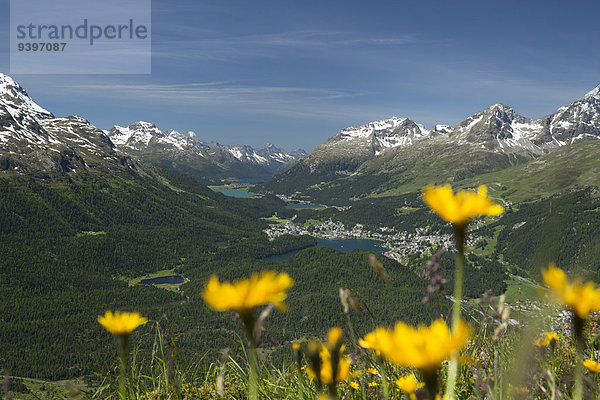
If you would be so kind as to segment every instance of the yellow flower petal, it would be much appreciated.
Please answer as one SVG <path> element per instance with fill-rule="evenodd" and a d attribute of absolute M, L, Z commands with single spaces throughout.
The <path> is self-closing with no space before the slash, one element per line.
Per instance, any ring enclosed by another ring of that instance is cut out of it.
<path fill-rule="evenodd" d="M 551 290 L 556 300 L 560 303 L 571 308 L 576 313 L 579 318 L 585 319 L 593 311 L 600 311 L 600 289 L 595 287 L 594 283 L 588 281 L 584 286 L 580 279 L 570 282 L 563 271 L 551 263 L 547 269 L 542 269 L 542 275 L 545 283 Z"/>
<path fill-rule="evenodd" d="M 401 390 L 410 395 L 411 394 L 415 392 L 418 388 L 418 384 L 414 374 L 411 374 L 398 378 L 395 383 Z"/>
<path fill-rule="evenodd" d="M 143 317 L 137 312 L 126 312 L 116 311 L 113 313 L 107 310 L 104 316 L 98 316 L 98 321 L 106 330 L 115 335 L 129 335 L 139 326 L 146 323 L 147 319 Z"/>
<path fill-rule="evenodd" d="M 477 216 L 486 215 L 493 216 L 502 214 L 504 210 L 502 206 L 493 203 L 487 196 L 487 189 L 484 184 L 479 187 L 477 192 L 461 190 L 454 194 L 451 185 L 447 184 L 440 186 L 428 186 L 423 189 L 423 198 L 426 204 L 445 220 L 450 222 L 457 226 L 463 226 L 472 218 Z"/>
<path fill-rule="evenodd" d="M 342 330 L 338 327 L 334 327 L 329 330 L 328 337 L 328 341 L 331 346 L 335 346 L 337 343 L 341 341 L 342 337 Z"/>
<path fill-rule="evenodd" d="M 399 366 L 412 367 L 427 371 L 435 370 L 447 359 L 465 346 L 470 335 L 470 329 L 465 322 L 461 321 L 456 332 L 451 332 L 445 322 L 440 319 L 433 322 L 429 327 L 421 325 L 416 328 L 398 321 L 393 331 L 386 328 L 378 328 L 366 336 L 361 343 L 366 344 L 371 348 L 379 351 L 380 355 L 389 361 Z"/>
<path fill-rule="evenodd" d="M 349 357 L 343 355 L 345 346 L 337 347 L 341 341 L 342 335 L 341 329 L 336 327 L 331 329 L 328 336 L 334 342 L 330 342 L 326 345 L 318 344 L 314 342 L 309 342 L 308 347 L 315 346 L 315 352 L 318 348 L 319 357 L 321 360 L 321 368 L 319 375 L 321 382 L 325 384 L 331 384 L 335 380 L 336 383 L 344 381 L 349 377 L 350 373 L 351 362 Z M 333 377 L 333 368 L 331 358 L 331 352 L 339 350 L 337 369 L 335 379 Z M 317 378 L 313 371 L 310 376 L 313 379 Z"/>
<path fill-rule="evenodd" d="M 208 306 L 218 311 L 234 310 L 242 314 L 251 312 L 255 307 L 272 303 L 281 310 L 286 311 L 286 305 L 283 303 L 287 296 L 287 290 L 293 286 L 293 281 L 289 275 L 285 273 L 278 274 L 272 271 L 266 271 L 259 274 L 253 273 L 251 278 L 230 283 L 226 282 L 220 283 L 217 277 L 213 275 L 209 280 L 204 289 L 202 296 Z"/>
<path fill-rule="evenodd" d="M 590 371 L 595 373 L 599 373 L 600 371 L 600 363 L 588 359 L 588 360 L 583 361 L 583 365 Z"/>

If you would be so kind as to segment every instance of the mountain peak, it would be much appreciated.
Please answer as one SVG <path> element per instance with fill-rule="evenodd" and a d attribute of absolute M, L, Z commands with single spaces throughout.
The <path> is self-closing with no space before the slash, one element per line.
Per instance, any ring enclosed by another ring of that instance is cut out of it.
<path fill-rule="evenodd" d="M 415 123 L 406 118 L 401 118 L 394 116 L 392 117 L 367 123 L 362 125 L 352 126 L 342 130 L 331 140 L 338 141 L 346 141 L 358 139 L 368 138 L 374 135 L 380 134 L 382 133 L 388 136 L 399 127 L 406 124 Z"/>
<path fill-rule="evenodd" d="M 598 86 L 589 92 L 585 95 L 584 95 L 582 99 L 592 99 L 590 98 L 600 99 L 600 85 Z"/>
<path fill-rule="evenodd" d="M 21 112 L 25 112 L 38 119 L 45 119 L 54 118 L 53 114 L 38 105 L 16 81 L 7 75 L 0 73 L 0 105 L 4 104 L 6 106 L 12 109 L 16 109 Z"/>
<path fill-rule="evenodd" d="M 512 109 L 511 107 L 501 103 L 496 103 L 487 108 L 493 109 L 498 108 L 508 109 Z"/>

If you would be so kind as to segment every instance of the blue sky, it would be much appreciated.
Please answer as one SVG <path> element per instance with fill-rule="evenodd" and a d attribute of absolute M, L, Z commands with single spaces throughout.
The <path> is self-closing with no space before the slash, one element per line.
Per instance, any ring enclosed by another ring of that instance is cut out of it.
<path fill-rule="evenodd" d="M 507 104 L 526 117 L 539 118 L 578 98 L 600 84 L 600 28 L 597 23 L 600 1 L 581 1 L 569 4 L 557 1 L 432 1 L 276 0 L 272 1 L 186 0 L 165 2 L 152 0 L 152 73 L 148 75 L 12 75 L 38 103 L 58 116 L 81 115 L 102 129 L 139 120 L 153 121 L 163 130 L 194 131 L 203 139 L 228 144 L 247 144 L 258 146 L 270 142 L 288 149 L 300 147 L 310 150 L 345 127 L 394 116 L 407 117 L 428 127 L 440 122 L 453 125 L 496 102 Z M 9 0 L 0 0 L 0 72 L 9 73 Z"/>

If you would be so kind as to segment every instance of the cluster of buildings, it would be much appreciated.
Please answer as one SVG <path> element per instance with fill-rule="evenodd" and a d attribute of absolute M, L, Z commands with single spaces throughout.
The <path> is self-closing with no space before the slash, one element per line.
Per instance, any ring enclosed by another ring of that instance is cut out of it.
<path fill-rule="evenodd" d="M 305 226 L 296 224 L 290 220 L 285 223 L 271 224 L 265 232 L 271 240 L 279 236 L 287 234 L 298 235 L 307 235 L 327 239 L 347 239 L 356 238 L 382 240 L 382 246 L 390 249 L 383 254 L 397 261 L 407 258 L 410 254 L 422 253 L 428 249 L 442 246 L 448 249 L 454 249 L 453 235 L 449 234 L 429 233 L 429 228 L 416 228 L 414 232 L 396 232 L 388 227 L 382 227 L 375 231 L 368 230 L 361 224 L 356 224 L 351 228 L 346 228 L 342 222 L 330 220 L 322 223 Z M 470 236 L 468 245 L 473 245 L 478 239 Z"/>

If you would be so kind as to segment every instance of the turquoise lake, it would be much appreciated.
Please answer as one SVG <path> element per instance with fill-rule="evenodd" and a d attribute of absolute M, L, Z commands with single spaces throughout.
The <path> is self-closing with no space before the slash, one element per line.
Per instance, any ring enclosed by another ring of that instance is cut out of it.
<path fill-rule="evenodd" d="M 211 188 L 213 191 L 222 193 L 227 196 L 239 198 L 243 198 L 256 197 L 261 195 L 248 191 L 248 189 L 240 188 Z M 286 208 L 295 209 L 301 209 L 318 208 L 322 206 L 316 205 L 308 203 L 295 203 L 291 202 L 286 204 Z"/>
<path fill-rule="evenodd" d="M 222 193 L 227 196 L 239 198 L 244 198 L 255 197 L 260 196 L 260 195 L 250 192 L 246 189 L 221 188 L 211 188 L 213 191 Z"/>
<path fill-rule="evenodd" d="M 388 249 L 381 246 L 382 242 L 380 241 L 369 239 L 317 239 L 317 243 L 316 246 L 320 246 L 333 248 L 344 253 L 357 249 L 360 249 L 380 253 L 387 251 Z M 297 250 L 264 258 L 264 260 L 271 261 L 284 261 L 302 250 Z"/>

